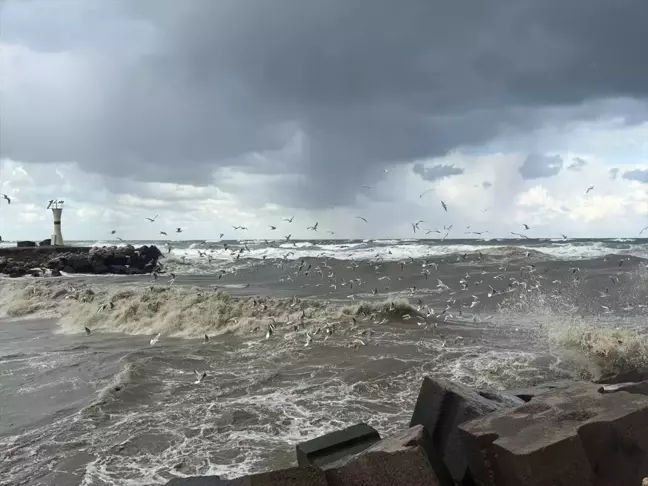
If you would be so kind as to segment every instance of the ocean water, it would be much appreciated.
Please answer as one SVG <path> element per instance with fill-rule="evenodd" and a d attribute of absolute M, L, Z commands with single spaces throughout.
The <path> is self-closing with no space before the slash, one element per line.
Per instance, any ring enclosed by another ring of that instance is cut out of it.
<path fill-rule="evenodd" d="M 165 273 L 152 277 L 65 275 L 59 278 L 0 279 L 0 485 L 157 485 L 179 475 L 216 474 L 231 477 L 294 464 L 294 444 L 364 420 L 385 435 L 407 425 L 423 376 L 434 375 L 485 388 L 504 389 L 566 378 L 593 378 L 604 372 L 648 365 L 648 239 L 604 240 L 470 240 L 292 241 L 152 242 L 163 248 Z M 112 242 L 74 242 L 104 245 Z"/>

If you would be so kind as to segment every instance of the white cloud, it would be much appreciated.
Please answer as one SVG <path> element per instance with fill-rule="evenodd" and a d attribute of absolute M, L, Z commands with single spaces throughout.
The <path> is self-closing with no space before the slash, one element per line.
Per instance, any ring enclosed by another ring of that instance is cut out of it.
<path fill-rule="evenodd" d="M 75 163 L 27 164 L 9 160 L 0 160 L 0 192 L 11 195 L 12 205 L 0 200 L 0 234 L 6 240 L 47 238 L 51 232 L 51 215 L 45 208 L 50 198 L 66 200 L 62 229 L 67 240 L 107 240 L 113 228 L 125 239 L 156 240 L 161 230 L 171 235 L 177 226 L 183 228 L 184 239 L 216 239 L 222 231 L 227 238 L 246 237 L 256 238 L 292 236 L 296 238 L 331 237 L 329 229 L 342 238 L 387 238 L 412 236 L 411 222 L 423 219 L 423 228 L 436 228 L 453 223 L 455 230 L 450 237 L 465 237 L 468 231 L 488 230 L 491 236 L 510 236 L 511 231 L 520 232 L 522 222 L 531 225 L 529 236 L 550 237 L 563 233 L 573 236 L 635 236 L 648 222 L 648 184 L 622 178 L 610 179 L 610 169 L 620 167 L 620 174 L 648 169 L 647 163 L 620 161 L 604 157 L 613 149 L 600 144 L 600 140 L 609 140 L 615 150 L 621 150 L 619 140 L 632 140 L 645 128 L 629 127 L 627 134 L 616 126 L 613 137 L 603 125 L 598 131 L 588 128 L 588 135 L 598 140 L 595 152 L 589 140 L 580 145 L 578 136 L 567 151 L 547 151 L 571 162 L 577 158 L 588 161 L 579 171 L 565 170 L 550 178 L 524 180 L 518 171 L 529 154 L 523 151 L 471 154 L 456 151 L 444 157 L 391 166 L 382 179 L 369 189 L 359 187 L 355 203 L 316 211 L 285 207 L 273 200 L 271 185 L 296 176 L 288 174 L 251 174 L 234 166 L 220 170 L 202 186 L 166 183 L 141 183 L 83 172 Z M 457 167 L 465 172 L 433 181 L 424 181 L 414 169 L 415 163 Z M 305 230 L 318 220 L 320 231 L 316 234 Z M 234 232 L 232 225 L 248 226 L 248 232 Z M 157 214 L 161 215 L 153 225 L 143 218 Z M 449 210 L 446 214 L 441 207 L 440 200 L 446 201 Z M 292 226 L 281 219 L 296 216 Z M 278 231 L 270 231 L 270 224 L 278 226 Z M 354 217 L 367 217 L 368 224 Z M 484 188 L 483 181 L 491 182 L 492 186 Z M 591 184 L 595 189 L 585 194 Z M 574 134 L 584 130 L 576 127 Z"/>

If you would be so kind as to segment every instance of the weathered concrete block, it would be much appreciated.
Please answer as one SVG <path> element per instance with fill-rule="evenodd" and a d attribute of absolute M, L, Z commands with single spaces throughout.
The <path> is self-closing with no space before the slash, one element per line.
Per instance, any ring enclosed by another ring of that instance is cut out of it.
<path fill-rule="evenodd" d="M 574 383 L 574 380 L 561 380 L 561 381 L 546 383 L 530 387 L 507 390 L 506 393 L 513 395 L 521 399 L 525 402 L 528 402 L 536 396 L 556 390 L 568 388 Z"/>
<path fill-rule="evenodd" d="M 309 467 L 298 467 L 281 470 L 273 471 L 227 480 L 214 476 L 183 478 L 174 479 L 167 483 L 167 486 L 328 486 L 325 474 L 322 470 L 316 467 L 311 466 Z"/>
<path fill-rule="evenodd" d="M 326 474 L 329 486 L 353 486 L 376 485 L 405 486 L 437 486 L 441 484 L 427 458 L 425 447 L 430 438 L 421 424 L 383 439 L 356 456 L 339 461 L 335 466 L 327 469 Z"/>
<path fill-rule="evenodd" d="M 598 384 L 617 384 L 622 383 L 635 382 L 648 381 L 648 369 L 639 370 L 635 369 L 613 374 L 608 374 L 603 376 L 594 382 Z"/>
<path fill-rule="evenodd" d="M 379 433 L 367 424 L 361 423 L 342 430 L 336 431 L 314 439 L 301 443 L 296 446 L 296 452 L 298 465 L 302 466 L 313 465 L 323 466 L 334 462 L 346 457 L 356 454 L 366 449 L 381 439 Z"/>
<path fill-rule="evenodd" d="M 428 457 L 434 468 L 439 479 L 443 481 L 449 474 L 457 484 L 470 484 L 468 465 L 463 453 L 463 447 L 457 430 L 458 424 L 477 418 L 506 407 L 524 404 L 523 400 L 501 394 L 489 393 L 491 397 L 499 396 L 498 402 L 487 398 L 477 391 L 459 383 L 448 382 L 440 379 L 435 380 L 425 377 L 416 403 L 410 426 L 422 424 L 432 439 Z"/>
<path fill-rule="evenodd" d="M 627 486 L 638 485 L 648 473 L 648 396 L 644 395 L 645 388 L 635 387 L 632 393 L 621 390 L 611 393 L 599 393 L 600 385 L 589 383 L 575 383 L 568 388 L 537 396 L 529 403 L 514 409 L 499 411 L 459 426 L 474 482 L 480 486 Z"/>
<path fill-rule="evenodd" d="M 17 243 L 17 247 L 19 248 L 34 247 L 36 246 L 36 243 L 32 241 L 18 241 Z"/>

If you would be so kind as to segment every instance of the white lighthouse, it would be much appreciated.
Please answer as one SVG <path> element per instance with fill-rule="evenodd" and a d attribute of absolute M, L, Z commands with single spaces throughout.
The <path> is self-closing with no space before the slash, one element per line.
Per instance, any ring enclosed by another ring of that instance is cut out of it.
<path fill-rule="evenodd" d="M 56 246 L 63 246 L 64 242 L 61 229 L 61 219 L 63 207 L 63 201 L 54 200 L 50 202 L 50 206 L 49 206 L 52 210 L 53 215 L 54 223 L 53 233 L 51 239 L 51 245 Z"/>

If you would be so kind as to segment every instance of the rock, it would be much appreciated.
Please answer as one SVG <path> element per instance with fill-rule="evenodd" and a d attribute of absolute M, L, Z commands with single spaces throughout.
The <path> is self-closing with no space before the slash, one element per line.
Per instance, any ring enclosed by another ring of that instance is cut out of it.
<path fill-rule="evenodd" d="M 50 274 L 51 274 L 52 277 L 58 277 L 62 276 L 61 272 L 59 270 L 55 269 L 53 269 Z"/>
<path fill-rule="evenodd" d="M 346 458 L 333 466 L 326 468 L 326 476 L 329 486 L 354 486 L 373 485 L 408 486 L 434 486 L 441 485 L 427 457 L 425 450 L 431 439 L 422 425 L 418 425 L 388 437 L 376 443 L 364 451 L 350 458 Z"/>
<path fill-rule="evenodd" d="M 569 388 L 556 390 L 535 397 L 531 402 L 517 408 L 502 410 L 464 424 L 459 427 L 473 478 L 477 486 L 534 486 L 567 485 L 598 486 L 636 486 L 648 473 L 648 399 L 647 390 L 636 387 L 633 394 L 622 390 L 613 393 L 598 393 L 599 385 L 585 382 L 575 382 Z"/>
<path fill-rule="evenodd" d="M 458 485 L 470 480 L 470 475 L 457 428 L 459 424 L 485 415 L 509 406 L 525 404 L 523 400 L 504 394 L 498 394 L 498 401 L 484 397 L 489 392 L 479 392 L 459 383 L 452 383 L 444 380 L 425 377 L 416 403 L 410 426 L 423 425 L 432 439 L 431 447 L 428 453 L 428 458 L 433 466 L 438 478 L 443 481 L 447 477 L 451 476 Z"/>
<path fill-rule="evenodd" d="M 287 469 L 256 474 L 229 480 L 221 479 L 217 476 L 178 478 L 172 480 L 167 483 L 167 486 L 328 486 L 325 474 L 321 469 L 313 466 L 307 467 L 296 467 Z"/>
<path fill-rule="evenodd" d="M 573 384 L 574 380 L 561 380 L 561 381 L 546 383 L 539 385 L 526 388 L 521 388 L 509 390 L 506 391 L 507 394 L 516 396 L 525 402 L 529 402 L 534 397 L 554 390 L 567 388 Z"/>
<path fill-rule="evenodd" d="M 44 246 L 51 246 L 51 239 L 44 239 L 46 240 L 42 240 L 39 244 L 39 246 L 43 247 Z"/>
<path fill-rule="evenodd" d="M 361 423 L 342 430 L 335 431 L 296 445 L 296 453 L 298 465 L 302 466 L 315 465 L 322 466 L 326 464 L 335 462 L 342 458 L 350 456 L 364 450 L 380 440 L 380 435 L 376 430 L 364 423 Z"/>
<path fill-rule="evenodd" d="M 634 370 L 630 370 L 618 373 L 610 374 L 605 375 L 599 379 L 594 381 L 594 383 L 601 384 L 617 384 L 622 383 L 635 382 L 648 381 L 648 369 L 640 370 L 636 369 Z"/>
<path fill-rule="evenodd" d="M 161 257 L 161 252 L 154 246 L 144 246 L 137 250 L 130 246 L 121 248 L 113 247 L 91 248 L 86 247 L 42 246 L 43 247 L 0 248 L 0 273 L 15 276 L 21 276 L 35 268 L 46 268 L 52 271 L 60 272 L 74 273 L 95 274 L 115 273 L 128 275 L 132 274 L 151 273 L 158 264 L 157 258 Z"/>
<path fill-rule="evenodd" d="M 32 247 L 36 247 L 36 243 L 33 241 L 18 241 L 17 243 L 17 247 L 20 248 Z"/>

